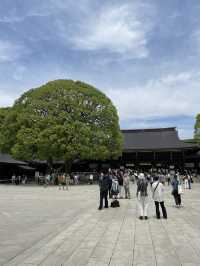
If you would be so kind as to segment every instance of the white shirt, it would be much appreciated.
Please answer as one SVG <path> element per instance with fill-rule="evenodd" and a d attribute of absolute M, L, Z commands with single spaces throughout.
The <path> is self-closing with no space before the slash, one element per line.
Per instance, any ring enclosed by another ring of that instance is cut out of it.
<path fill-rule="evenodd" d="M 163 202 L 164 200 L 164 187 L 162 183 L 161 182 L 157 181 L 153 183 L 152 186 L 152 196 L 154 201 Z M 159 184 L 157 183 L 159 182 Z M 158 184 L 158 187 L 157 185 Z"/>

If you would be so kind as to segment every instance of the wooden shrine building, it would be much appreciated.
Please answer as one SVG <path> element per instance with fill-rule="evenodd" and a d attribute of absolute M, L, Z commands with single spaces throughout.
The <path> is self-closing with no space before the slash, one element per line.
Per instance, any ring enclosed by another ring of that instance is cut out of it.
<path fill-rule="evenodd" d="M 124 146 L 122 158 L 122 163 L 126 166 L 136 168 L 163 168 L 168 169 L 179 168 L 187 168 L 187 166 L 195 166 L 189 163 L 189 157 L 200 149 L 196 144 L 191 143 L 187 143 L 179 139 L 178 133 L 175 127 L 171 127 L 169 128 L 146 129 L 130 130 L 122 130 L 124 138 Z"/>

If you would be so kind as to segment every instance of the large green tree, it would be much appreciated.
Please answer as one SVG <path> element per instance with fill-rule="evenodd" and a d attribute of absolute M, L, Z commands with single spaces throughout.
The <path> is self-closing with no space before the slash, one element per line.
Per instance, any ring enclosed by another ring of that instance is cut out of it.
<path fill-rule="evenodd" d="M 29 90 L 19 98 L 3 120 L 0 135 L 1 139 L 0 148 L 3 151 L 10 152 L 15 158 L 27 160 L 34 159 L 46 160 L 50 163 L 54 160 L 64 160 L 66 164 L 66 168 L 69 170 L 72 162 L 75 158 L 101 160 L 115 158 L 121 156 L 122 146 L 122 136 L 120 131 L 117 112 L 111 101 L 101 92 L 95 88 L 87 84 L 78 81 L 66 80 L 54 80 L 38 88 Z"/>

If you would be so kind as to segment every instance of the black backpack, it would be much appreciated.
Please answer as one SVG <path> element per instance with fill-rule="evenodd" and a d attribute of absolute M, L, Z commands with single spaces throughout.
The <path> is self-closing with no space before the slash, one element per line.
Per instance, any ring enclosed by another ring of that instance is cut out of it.
<path fill-rule="evenodd" d="M 111 202 L 111 207 L 115 208 L 116 207 L 120 207 L 119 201 L 117 200 L 115 200 Z"/>

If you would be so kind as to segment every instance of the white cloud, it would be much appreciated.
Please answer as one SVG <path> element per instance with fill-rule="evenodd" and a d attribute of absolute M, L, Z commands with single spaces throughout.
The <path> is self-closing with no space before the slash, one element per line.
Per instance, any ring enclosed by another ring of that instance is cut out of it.
<path fill-rule="evenodd" d="M 4 41 L 0 40 L 0 63 L 9 62 L 15 61 L 16 59 L 20 58 L 21 55 L 27 53 L 28 50 L 23 45 L 19 45 L 11 42 L 9 41 Z"/>
<path fill-rule="evenodd" d="M 26 13 L 27 14 L 9 15 L 5 15 L 1 17 L 0 18 L 0 22 L 5 23 L 16 23 L 21 22 L 28 18 L 33 17 L 47 17 L 51 15 L 51 12 L 49 11 L 32 11 L 32 10 Z"/>
<path fill-rule="evenodd" d="M 69 37 L 71 41 L 76 49 L 94 51 L 104 51 L 108 53 L 112 53 L 132 58 L 142 58 L 148 56 L 148 50 L 147 45 L 148 39 L 148 35 L 152 28 L 152 23 L 151 19 L 152 13 L 152 9 L 147 6 L 142 6 L 131 4 L 125 4 L 118 6 L 105 6 L 102 8 L 92 16 L 90 15 L 81 20 L 77 31 L 75 32 Z M 147 9 L 149 10 L 149 14 L 144 15 Z"/>
<path fill-rule="evenodd" d="M 0 88 L 0 107 L 3 107 L 12 106 L 12 105 L 14 102 L 16 95 L 16 93 L 12 92 L 9 93 L 9 90 L 3 89 L 5 90 L 1 90 Z"/>
<path fill-rule="evenodd" d="M 124 89 L 107 90 L 107 94 L 112 100 L 117 107 L 121 121 L 125 120 L 134 119 L 147 119 L 159 117 L 188 116 L 190 115 L 193 116 L 200 112 L 199 104 L 200 94 L 200 72 L 184 72 L 186 73 L 173 74 L 163 77 L 157 80 L 151 80 L 141 87 L 136 87 Z"/>
<path fill-rule="evenodd" d="M 25 66 L 21 65 L 17 65 L 17 66 L 14 72 L 13 73 L 13 79 L 17 81 L 19 81 L 23 80 L 23 78 L 26 72 L 27 68 Z"/>

